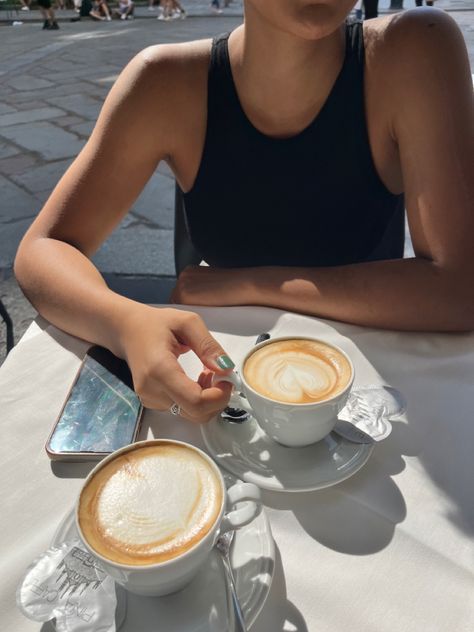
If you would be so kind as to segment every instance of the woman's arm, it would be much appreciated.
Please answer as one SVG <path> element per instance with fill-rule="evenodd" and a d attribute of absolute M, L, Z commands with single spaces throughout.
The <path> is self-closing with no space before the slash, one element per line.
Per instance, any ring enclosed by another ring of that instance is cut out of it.
<path fill-rule="evenodd" d="M 179 354 L 192 348 L 209 368 L 221 371 L 215 360 L 225 353 L 195 314 L 173 310 L 161 310 L 137 303 L 112 292 L 89 259 L 128 211 L 160 161 L 173 156 L 177 142 L 173 121 L 182 97 L 178 68 L 183 65 L 174 46 L 142 51 L 125 69 L 107 98 L 91 138 L 57 186 L 20 244 L 15 263 L 15 274 L 26 295 L 42 315 L 61 329 L 91 342 L 105 346 L 129 362 L 136 389 L 145 405 L 155 408 L 167 408 L 174 402 L 179 403 L 188 419 L 204 420 L 225 406 L 229 393 L 228 386 L 204 389 L 187 378 L 177 362 Z"/>
<path fill-rule="evenodd" d="M 264 268 L 229 270 L 189 268 L 183 272 L 173 297 L 175 301 L 190 304 L 253 304 L 270 306 L 368 326 L 408 330 L 465 331 L 474 329 L 474 119 L 472 85 L 467 54 L 462 37 L 454 21 L 441 11 L 409 12 L 393 20 L 385 33 L 384 71 L 390 79 L 386 86 L 391 92 L 386 101 L 393 104 L 393 111 L 388 112 L 391 132 L 400 156 L 409 223 L 416 257 L 411 259 L 374 262 L 330 268 Z"/>

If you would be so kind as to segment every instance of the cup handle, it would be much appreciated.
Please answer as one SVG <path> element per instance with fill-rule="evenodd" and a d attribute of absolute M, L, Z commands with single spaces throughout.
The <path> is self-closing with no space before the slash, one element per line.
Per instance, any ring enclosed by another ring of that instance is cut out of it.
<path fill-rule="evenodd" d="M 260 491 L 258 487 L 252 483 L 235 483 L 227 492 L 227 504 L 233 509 L 225 515 L 221 523 L 220 532 L 222 534 L 228 531 L 237 529 L 248 524 L 261 513 L 262 505 Z M 238 508 L 234 508 L 237 504 L 241 504 Z"/>
<path fill-rule="evenodd" d="M 241 392 L 243 387 L 242 386 L 242 382 L 240 377 L 238 373 L 234 371 L 224 375 L 215 374 L 213 375 L 211 384 L 214 385 L 220 382 L 226 381 L 232 384 L 237 392 Z"/>
<path fill-rule="evenodd" d="M 253 416 L 253 411 L 242 392 L 243 388 L 242 381 L 238 373 L 233 371 L 232 373 L 225 375 L 220 375 L 214 374 L 211 383 L 213 385 L 220 382 L 226 381 L 232 384 L 234 388 L 229 402 L 229 406 L 243 409 Z"/>

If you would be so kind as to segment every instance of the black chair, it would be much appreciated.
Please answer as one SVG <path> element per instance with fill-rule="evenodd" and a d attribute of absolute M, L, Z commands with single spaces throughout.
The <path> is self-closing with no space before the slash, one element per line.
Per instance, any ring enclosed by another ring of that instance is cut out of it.
<path fill-rule="evenodd" d="M 13 323 L 11 318 L 3 303 L 0 298 L 0 315 L 5 323 L 6 327 L 6 350 L 7 348 L 6 356 L 10 352 L 14 345 L 14 334 Z"/>
<path fill-rule="evenodd" d="M 202 259 L 193 246 L 190 239 L 186 222 L 184 202 L 184 198 L 183 193 L 178 184 L 176 182 L 175 189 L 175 216 L 174 239 L 174 258 L 175 262 L 176 276 L 179 276 L 180 272 L 188 265 L 196 265 L 200 263 Z"/>

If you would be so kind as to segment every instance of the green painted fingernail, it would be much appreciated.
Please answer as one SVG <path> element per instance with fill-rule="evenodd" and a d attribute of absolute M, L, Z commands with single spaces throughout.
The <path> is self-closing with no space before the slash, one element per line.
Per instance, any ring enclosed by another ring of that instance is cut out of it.
<path fill-rule="evenodd" d="M 234 363 L 230 358 L 229 356 L 225 355 L 220 355 L 216 360 L 217 365 L 222 369 L 231 369 L 235 368 L 235 364 Z"/>

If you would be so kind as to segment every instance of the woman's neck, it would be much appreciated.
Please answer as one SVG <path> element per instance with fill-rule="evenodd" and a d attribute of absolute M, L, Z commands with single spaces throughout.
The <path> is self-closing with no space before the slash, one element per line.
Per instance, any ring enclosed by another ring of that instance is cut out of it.
<path fill-rule="evenodd" d="M 317 114 L 325 102 L 343 64 L 345 49 L 344 30 L 342 26 L 330 35 L 318 40 L 304 40 L 274 27 L 257 15 L 246 16 L 246 23 L 232 33 L 229 39 L 229 51 L 233 76 L 242 106 L 252 122 L 265 133 L 277 136 L 292 135 L 304 128 Z"/>

